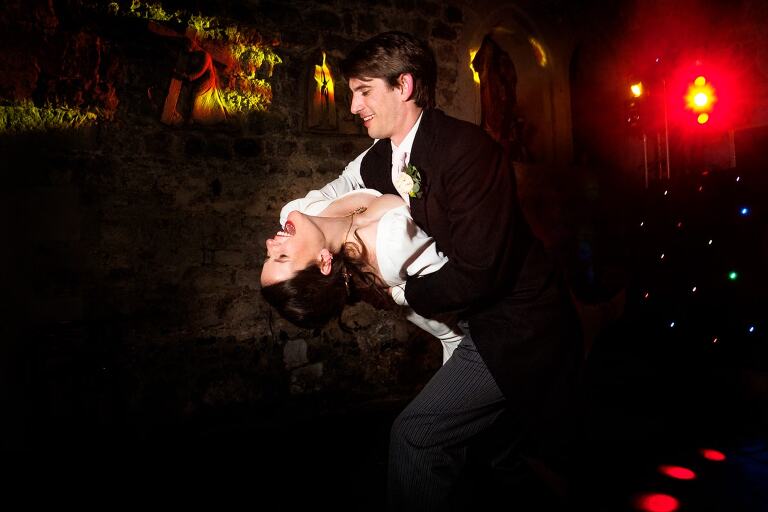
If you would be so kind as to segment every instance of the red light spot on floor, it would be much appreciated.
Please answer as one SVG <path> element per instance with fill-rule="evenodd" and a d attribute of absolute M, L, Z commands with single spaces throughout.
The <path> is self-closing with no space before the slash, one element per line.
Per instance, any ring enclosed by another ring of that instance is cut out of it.
<path fill-rule="evenodd" d="M 670 477 L 683 480 L 692 480 L 696 478 L 695 472 L 687 468 L 679 466 L 665 465 L 659 466 L 659 471 L 663 474 Z"/>
<path fill-rule="evenodd" d="M 726 459 L 726 455 L 721 452 L 713 449 L 702 449 L 701 452 L 702 456 L 707 459 L 713 461 L 722 461 Z"/>
<path fill-rule="evenodd" d="M 675 512 L 679 507 L 679 501 L 672 496 L 666 494 L 654 493 L 645 494 L 638 497 L 635 504 L 637 509 L 648 512 Z"/>

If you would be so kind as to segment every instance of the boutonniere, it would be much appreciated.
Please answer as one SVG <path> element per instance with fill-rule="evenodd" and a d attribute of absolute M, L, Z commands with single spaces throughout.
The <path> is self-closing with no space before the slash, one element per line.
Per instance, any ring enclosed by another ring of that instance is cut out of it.
<path fill-rule="evenodd" d="M 413 164 L 408 164 L 403 169 L 398 176 L 395 183 L 396 190 L 402 195 L 408 194 L 407 195 L 413 198 L 421 198 L 422 194 L 421 185 L 421 177 L 417 168 Z"/>

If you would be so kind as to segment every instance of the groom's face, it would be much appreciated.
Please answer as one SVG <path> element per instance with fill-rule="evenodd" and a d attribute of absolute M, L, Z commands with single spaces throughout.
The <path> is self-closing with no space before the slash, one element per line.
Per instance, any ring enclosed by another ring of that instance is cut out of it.
<path fill-rule="evenodd" d="M 383 78 L 349 78 L 349 86 L 352 93 L 351 109 L 352 114 L 361 117 L 370 137 L 376 139 L 391 138 L 397 145 L 411 128 L 407 124 L 405 105 L 402 87 L 391 87 Z"/>

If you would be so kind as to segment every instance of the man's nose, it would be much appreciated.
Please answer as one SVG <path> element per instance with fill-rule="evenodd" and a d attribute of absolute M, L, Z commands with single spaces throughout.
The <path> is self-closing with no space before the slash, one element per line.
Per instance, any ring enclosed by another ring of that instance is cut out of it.
<path fill-rule="evenodd" d="M 350 108 L 351 113 L 354 115 L 358 114 L 362 108 L 362 105 L 357 96 L 358 95 L 354 95 L 353 94 L 351 103 Z"/>

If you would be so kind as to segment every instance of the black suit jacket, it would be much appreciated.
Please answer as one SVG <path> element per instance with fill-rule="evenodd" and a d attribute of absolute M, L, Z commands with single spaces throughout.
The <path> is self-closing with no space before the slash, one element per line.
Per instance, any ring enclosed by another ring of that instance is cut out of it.
<path fill-rule="evenodd" d="M 416 166 L 422 178 L 422 198 L 410 198 L 412 216 L 417 224 L 435 239 L 438 248 L 449 257 L 449 262 L 437 272 L 407 281 L 406 298 L 415 311 L 426 317 L 449 311 L 457 311 L 468 321 L 473 340 L 496 381 L 509 401 L 538 420 L 556 416 L 570 393 L 581 356 L 580 327 L 568 293 L 551 256 L 533 234 L 519 206 L 514 171 L 500 146 L 476 125 L 450 117 L 438 110 L 425 110 L 412 147 L 410 163 Z M 361 175 L 366 187 L 397 194 L 391 181 L 391 144 L 388 139 L 377 141 L 361 162 Z"/>

